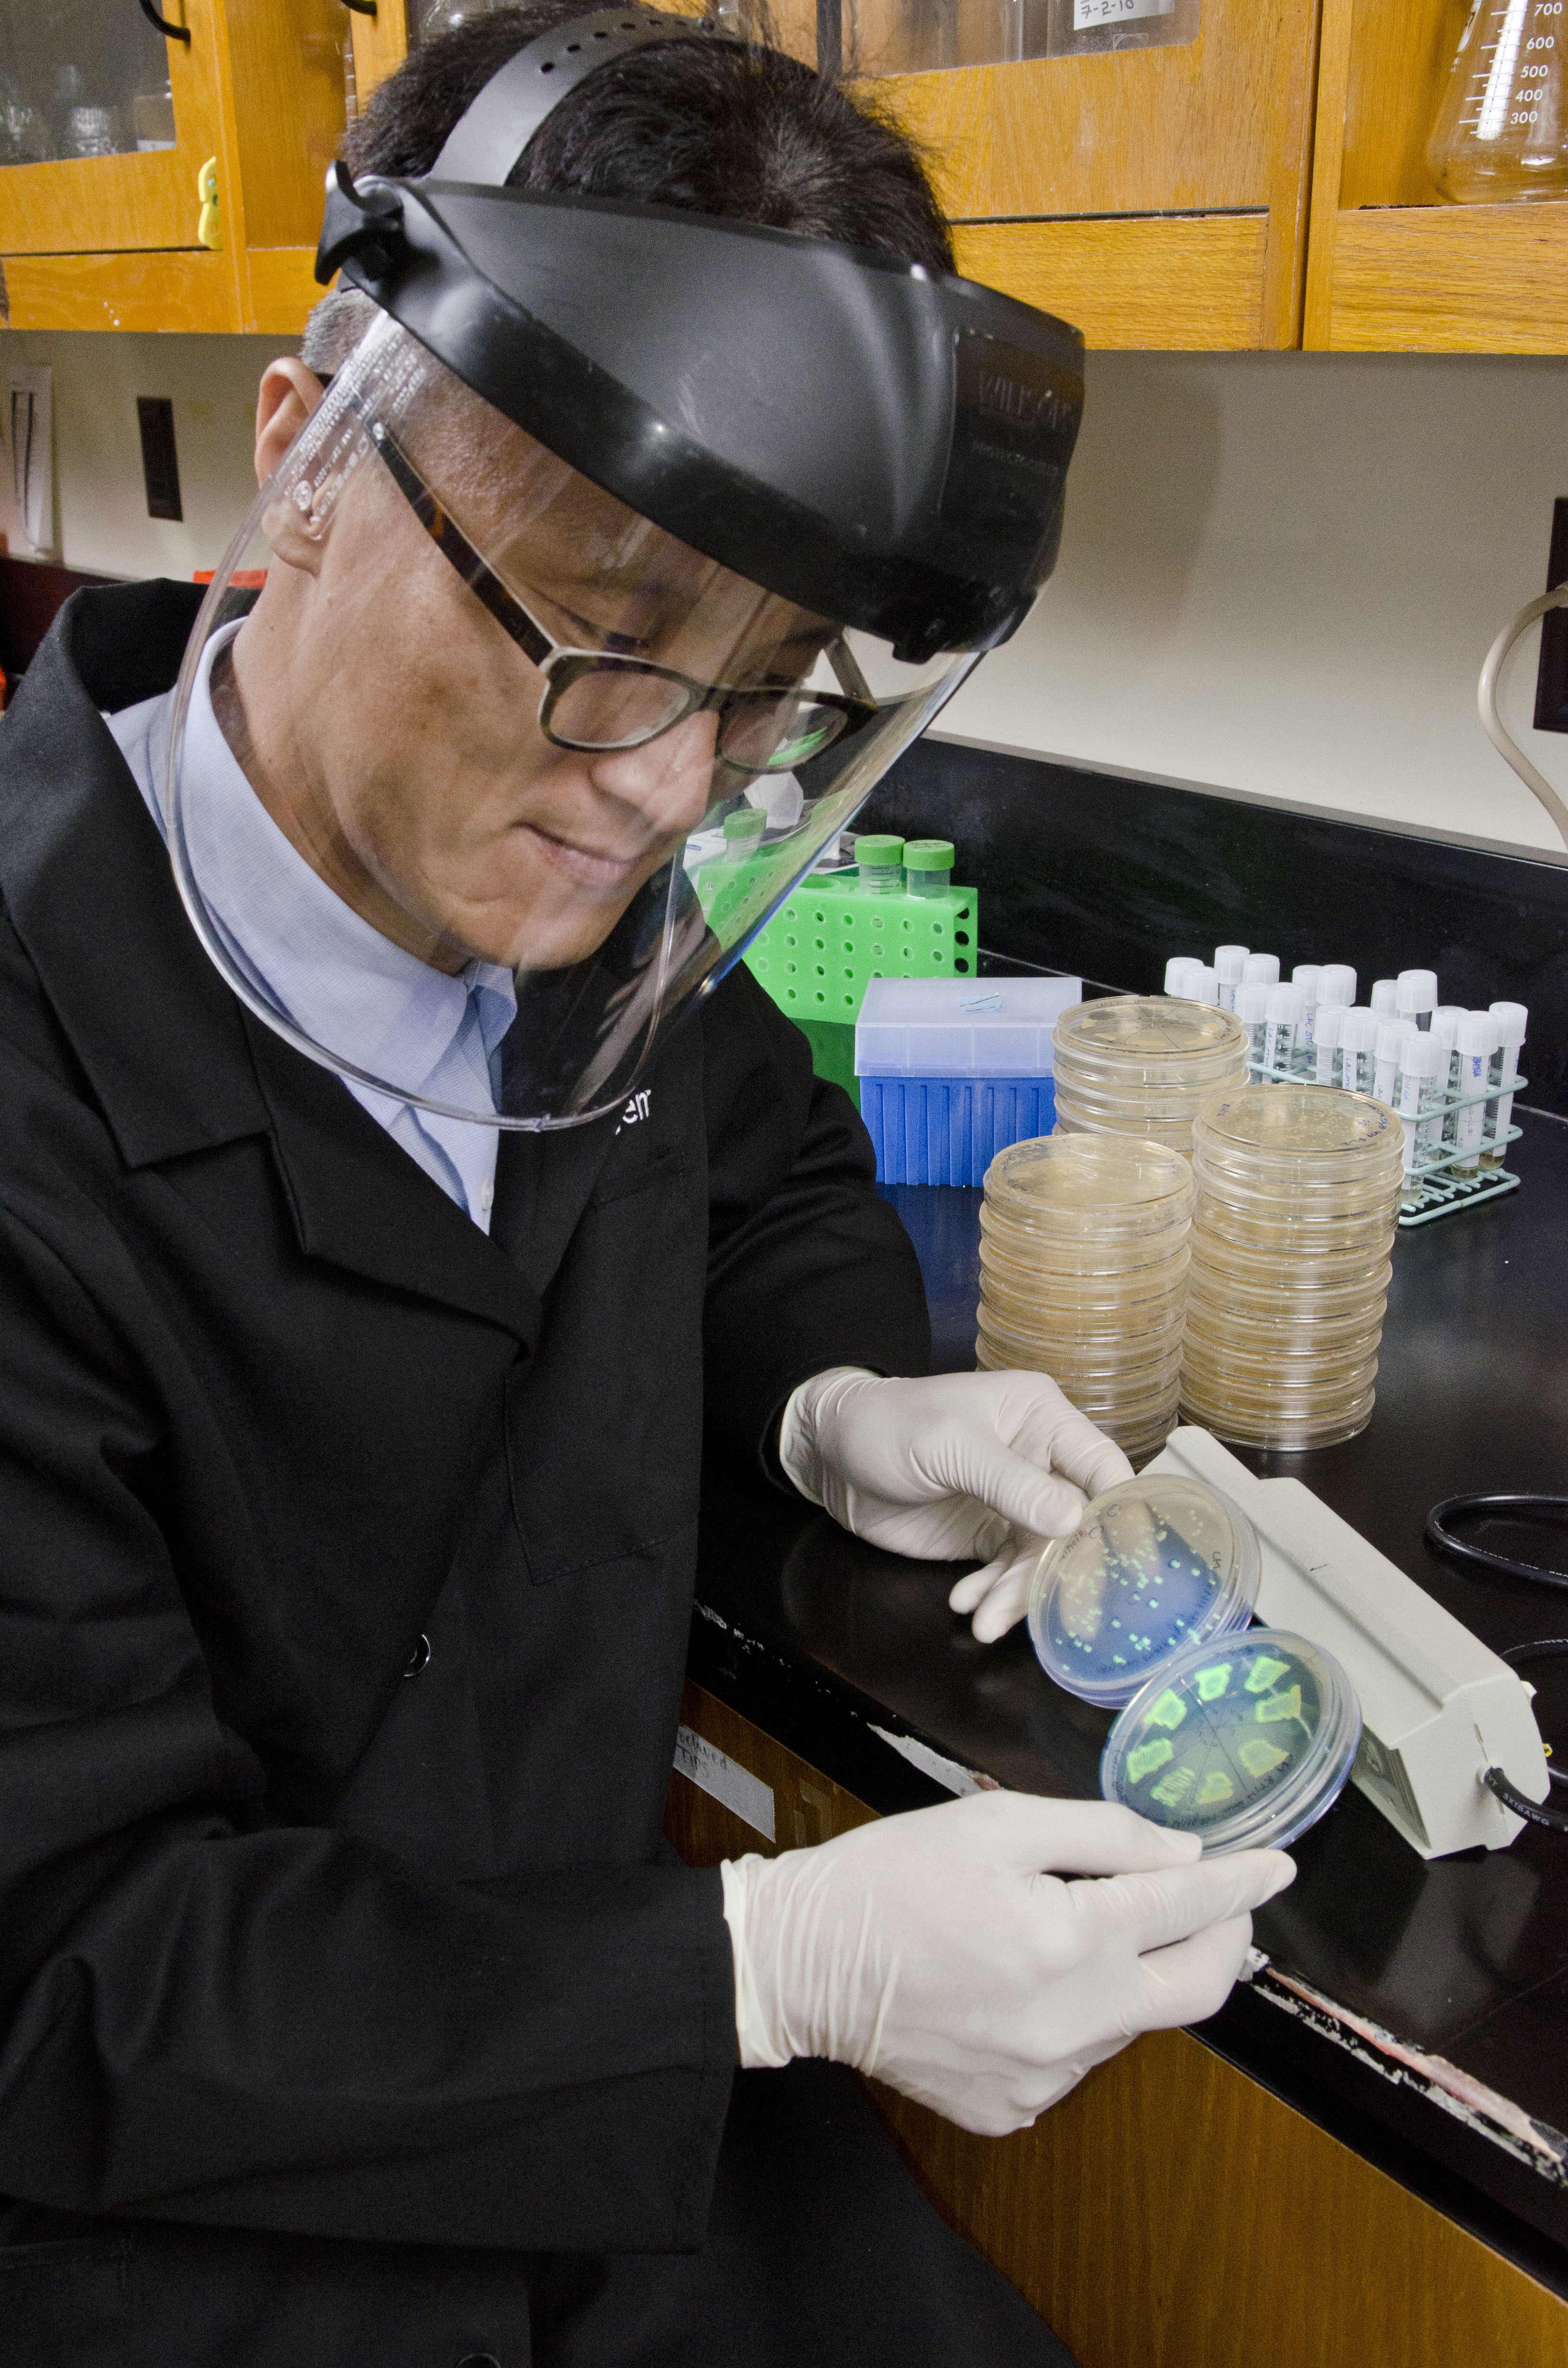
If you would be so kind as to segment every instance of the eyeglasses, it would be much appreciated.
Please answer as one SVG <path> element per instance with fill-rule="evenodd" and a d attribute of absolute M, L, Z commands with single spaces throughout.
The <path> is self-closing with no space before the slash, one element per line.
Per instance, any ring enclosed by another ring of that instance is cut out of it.
<path fill-rule="evenodd" d="M 481 557 L 381 420 L 369 418 L 367 429 L 396 485 L 439 551 L 546 679 L 539 723 L 553 745 L 574 751 L 601 754 L 642 747 L 692 715 L 707 712 L 718 714 L 717 754 L 727 766 L 744 775 L 788 772 L 819 756 L 846 731 L 863 728 L 878 712 L 876 702 L 841 635 L 824 653 L 843 688 L 842 694 L 789 688 L 702 684 L 667 666 L 631 655 L 567 647 L 556 643 Z"/>

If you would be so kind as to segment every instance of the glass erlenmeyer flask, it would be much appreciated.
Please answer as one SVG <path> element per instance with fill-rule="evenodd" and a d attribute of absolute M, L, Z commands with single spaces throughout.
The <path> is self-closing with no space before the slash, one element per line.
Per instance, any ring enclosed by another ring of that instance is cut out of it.
<path fill-rule="evenodd" d="M 1568 112 L 1564 107 L 1564 54 L 1568 38 L 1568 6 L 1563 0 L 1473 0 L 1426 154 L 1443 197 L 1462 203 L 1568 196 Z"/>

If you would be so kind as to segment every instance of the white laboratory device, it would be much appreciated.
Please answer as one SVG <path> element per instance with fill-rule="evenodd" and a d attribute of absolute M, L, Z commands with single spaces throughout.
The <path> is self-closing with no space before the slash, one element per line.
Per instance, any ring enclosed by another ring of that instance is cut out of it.
<path fill-rule="evenodd" d="M 1486 1769 L 1499 1766 L 1520 1794 L 1542 1802 L 1550 1791 L 1545 1755 L 1532 1708 L 1533 1688 L 1301 1482 L 1286 1477 L 1260 1479 L 1206 1430 L 1183 1425 L 1143 1473 L 1184 1473 L 1223 1493 L 1248 1517 L 1258 1535 L 1262 1563 L 1255 1616 L 1268 1627 L 1290 1630 L 1329 1651 L 1348 1674 L 1359 1698 L 1364 1729 L 1351 1781 L 1425 1859 L 1479 1846 L 1495 1850 L 1511 1844 L 1524 1824 L 1483 1782 Z"/>

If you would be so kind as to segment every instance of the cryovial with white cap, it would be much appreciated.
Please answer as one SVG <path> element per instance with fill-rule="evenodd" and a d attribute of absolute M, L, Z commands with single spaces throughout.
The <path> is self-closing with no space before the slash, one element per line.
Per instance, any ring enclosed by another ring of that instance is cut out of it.
<path fill-rule="evenodd" d="M 1450 1102 L 1460 1089 L 1460 1057 L 1458 1050 L 1458 1031 L 1460 1020 L 1469 1015 L 1455 1007 L 1442 1006 L 1434 1011 L 1430 1034 L 1444 1050 L 1447 1064 L 1441 1079 L 1445 1099 Z M 1456 1133 L 1456 1113 L 1450 1106 L 1444 1113 L 1442 1133 L 1445 1144 L 1453 1144 Z"/>
<path fill-rule="evenodd" d="M 1320 1007 L 1331 1004 L 1347 1008 L 1355 1006 L 1358 978 L 1357 971 L 1347 963 L 1331 963 L 1323 966 L 1319 978 L 1318 999 Z"/>
<path fill-rule="evenodd" d="M 1214 964 L 1219 987 L 1218 999 L 1221 1008 L 1232 1009 L 1235 1008 L 1235 992 L 1244 980 L 1244 965 L 1250 950 L 1241 945 L 1222 945 L 1215 949 Z"/>
<path fill-rule="evenodd" d="M 1368 1007 L 1353 1006 L 1346 1011 L 1340 1027 L 1340 1080 L 1345 1090 L 1372 1094 L 1376 1087 L 1376 1044 L 1382 1022 L 1378 1014 Z"/>
<path fill-rule="evenodd" d="M 1247 1059 L 1252 1067 L 1261 1067 L 1265 1059 L 1267 1008 L 1271 987 L 1264 983 L 1244 983 L 1235 989 L 1234 1015 L 1247 1030 L 1248 1040 Z"/>
<path fill-rule="evenodd" d="M 1320 964 L 1297 964 L 1292 970 L 1292 984 L 1300 992 L 1297 1045 L 1299 1053 L 1309 1053 L 1314 1042 L 1315 1019 L 1322 972 Z"/>
<path fill-rule="evenodd" d="M 1397 1017 L 1381 1022 L 1376 1040 L 1376 1063 L 1374 1090 L 1377 1099 L 1392 1108 L 1395 1104 L 1402 1051 L 1407 1035 L 1414 1032 L 1413 1022 Z"/>
<path fill-rule="evenodd" d="M 1398 982 L 1394 979 L 1379 979 L 1372 984 L 1369 998 L 1369 1008 L 1381 1018 L 1394 1018 L 1397 1014 Z"/>
<path fill-rule="evenodd" d="M 1243 967 L 1243 983 L 1272 985 L 1278 983 L 1280 967 L 1278 956 L 1265 952 L 1252 952 L 1245 957 Z"/>
<path fill-rule="evenodd" d="M 1315 1017 L 1313 1055 L 1313 1073 L 1318 1086 L 1337 1087 L 1341 1080 L 1339 1061 L 1341 1032 L 1346 1013 L 1345 1007 L 1335 1002 L 1325 1002 L 1319 1005 Z"/>
<path fill-rule="evenodd" d="M 1188 983 L 1193 973 L 1200 970 L 1202 965 L 1199 958 L 1179 955 L 1170 958 L 1165 967 L 1164 989 L 1165 996 L 1180 999 L 1190 999 L 1191 990 Z"/>
<path fill-rule="evenodd" d="M 1411 1019 L 1423 1032 L 1429 1029 L 1437 999 L 1437 980 L 1435 971 L 1422 969 L 1412 969 L 1400 972 L 1396 984 L 1396 1010 L 1400 1016 Z"/>
<path fill-rule="evenodd" d="M 1298 1021 L 1298 1004 L 1295 987 L 1290 983 L 1279 983 L 1268 989 L 1264 1057 L 1266 1069 L 1271 1081 L 1289 1074 L 1291 1067 Z"/>
<path fill-rule="evenodd" d="M 1397 1109 L 1404 1128 L 1404 1170 L 1408 1178 L 1418 1165 L 1434 1157 L 1441 1146 L 1441 1104 L 1445 1089 L 1449 1053 L 1433 1034 L 1413 1029 L 1405 1037 L 1399 1055 L 1398 1099 Z"/>
<path fill-rule="evenodd" d="M 1527 1037 L 1528 1008 L 1515 1001 L 1494 1001 L 1489 1012 L 1496 1026 L 1497 1040 L 1492 1053 L 1490 1081 L 1500 1087 L 1511 1087 L 1520 1075 L 1518 1055 Z M 1501 1159 L 1505 1146 L 1502 1139 L 1511 1124 L 1513 1092 L 1505 1090 L 1494 1104 L 1488 1106 L 1486 1133 L 1492 1144 L 1488 1161 L 1493 1164 Z"/>
<path fill-rule="evenodd" d="M 1491 1013 L 1470 1013 L 1458 1022 L 1456 1056 L 1460 1097 L 1481 1097 L 1489 1083 L 1489 1069 L 1494 1028 Z M 1461 1172 L 1473 1172 L 1479 1165 L 1487 1104 L 1483 1099 L 1466 1099 L 1453 1115 L 1456 1164 Z"/>
<path fill-rule="evenodd" d="M 1190 973 L 1187 995 L 1190 999 L 1209 1006 L 1217 1006 L 1219 1002 L 1218 980 L 1215 968 L 1199 962 L 1194 964 Z"/>

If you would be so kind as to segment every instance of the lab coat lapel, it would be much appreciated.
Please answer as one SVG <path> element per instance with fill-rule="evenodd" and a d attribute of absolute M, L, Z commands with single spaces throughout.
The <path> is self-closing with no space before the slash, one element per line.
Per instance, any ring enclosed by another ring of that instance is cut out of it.
<path fill-rule="evenodd" d="M 165 848 L 100 714 L 169 688 L 199 599 L 181 586 L 152 585 L 75 595 L 36 656 L 4 723 L 6 762 L 0 768 L 0 894 L 127 1165 L 133 1171 L 259 1133 L 271 1133 L 302 1251 L 369 1280 L 443 1302 L 507 1329 L 528 1347 L 538 1338 L 540 1309 L 523 1274 L 366 1114 L 337 1079 L 294 1053 L 244 1011 L 202 951 L 177 896 Z"/>
<path fill-rule="evenodd" d="M 173 679 L 195 607 L 179 586 L 153 586 L 73 598 L 37 654 L 4 721 L 5 764 L 0 766 L 0 891 L 11 918 L 127 1165 L 132 1169 L 265 1132 L 268 1120 L 246 1049 L 239 1006 L 214 972 L 182 910 L 159 835 L 98 711 L 154 695 Z M 120 665 L 120 679 L 83 678 L 91 657 Z M 142 675 L 125 673 L 127 650 L 145 661 Z"/>
<path fill-rule="evenodd" d="M 272 1121 L 275 1150 L 284 1175 L 301 1247 L 308 1253 L 369 1280 L 443 1302 L 510 1330 L 528 1349 L 537 1342 L 541 1320 L 539 1298 L 524 1271 L 392 1139 L 348 1094 L 340 1080 L 294 1053 L 247 1016 L 252 1054 Z"/>
<path fill-rule="evenodd" d="M 573 1128 L 541 1134 L 504 1133 L 499 1148 L 491 1235 L 542 1298 L 550 1286 L 590 1197 L 615 1135 L 612 1116 Z"/>

